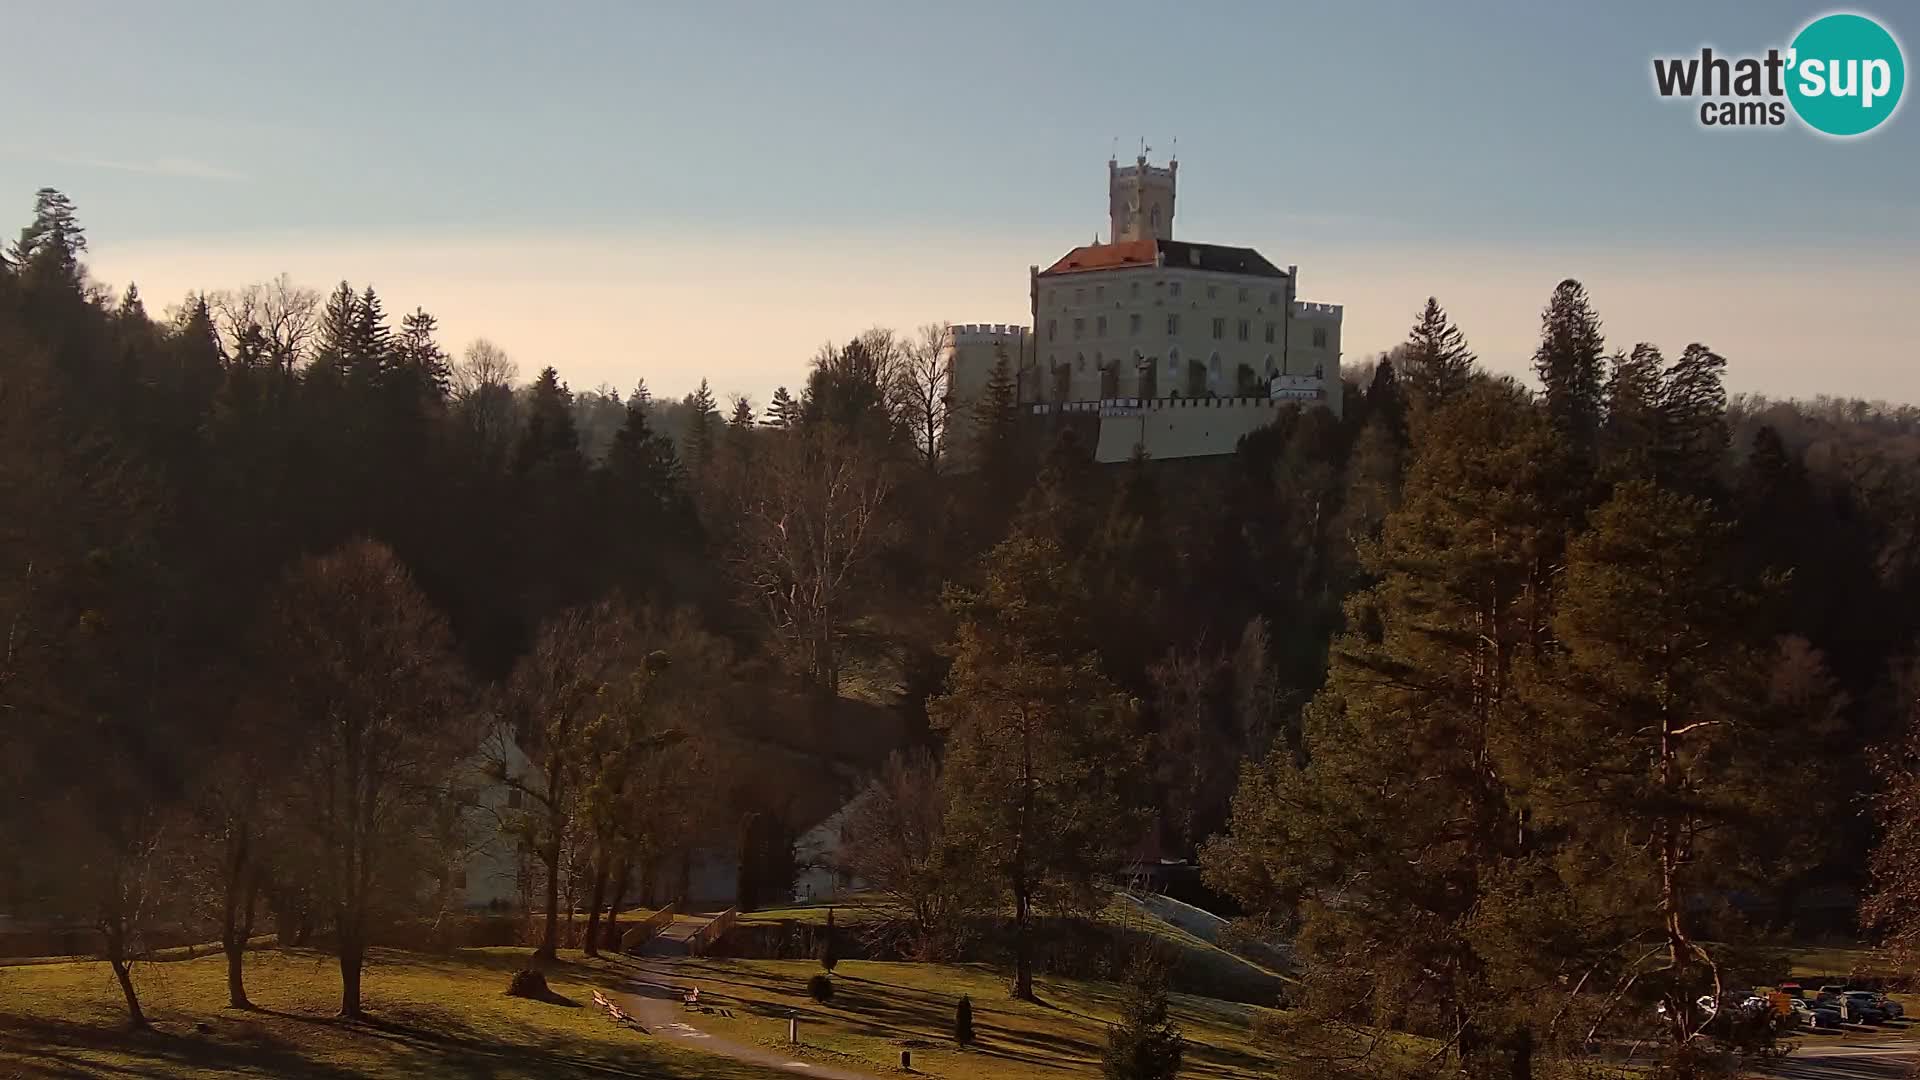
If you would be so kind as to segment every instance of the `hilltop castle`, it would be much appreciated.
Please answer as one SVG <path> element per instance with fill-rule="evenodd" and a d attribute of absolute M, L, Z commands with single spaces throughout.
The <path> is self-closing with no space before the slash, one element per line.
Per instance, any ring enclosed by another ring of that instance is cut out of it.
<path fill-rule="evenodd" d="M 1109 160 L 1109 241 L 1076 247 L 1047 267 L 1030 266 L 1031 324 L 956 324 L 949 326 L 951 435 L 962 455 L 976 402 L 1002 355 L 1013 369 L 1023 413 L 1098 413 L 1097 461 L 1123 461 L 1140 445 L 1156 460 L 1232 453 L 1239 437 L 1270 422 L 1280 404 L 1297 400 L 1341 411 L 1340 305 L 1303 302 L 1297 298 L 1298 267 L 1279 268 L 1253 249 L 1174 240 L 1173 234 L 1178 161 L 1156 168 L 1142 153 L 1131 166 Z"/>

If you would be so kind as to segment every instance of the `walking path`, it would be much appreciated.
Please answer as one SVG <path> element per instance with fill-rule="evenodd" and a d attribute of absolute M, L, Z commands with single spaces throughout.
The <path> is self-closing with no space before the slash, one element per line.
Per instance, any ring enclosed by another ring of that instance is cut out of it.
<path fill-rule="evenodd" d="M 612 995 L 655 1037 L 681 1042 L 689 1048 L 800 1075 L 821 1077 L 830 1080 L 879 1080 L 872 1075 L 799 1059 L 771 1047 L 734 1041 L 703 1030 L 695 1023 L 702 1014 L 682 1004 L 687 987 L 671 981 L 671 963 L 663 965 L 649 965 Z"/>

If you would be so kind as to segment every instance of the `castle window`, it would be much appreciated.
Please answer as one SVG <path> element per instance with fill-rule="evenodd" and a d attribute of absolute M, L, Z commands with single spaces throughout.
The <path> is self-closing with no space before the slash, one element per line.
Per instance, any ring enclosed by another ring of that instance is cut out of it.
<path fill-rule="evenodd" d="M 1057 333 L 1057 319 L 1050 319 L 1048 322 L 1047 336 L 1049 341 L 1055 340 Z"/>
<path fill-rule="evenodd" d="M 1096 327 L 1096 336 L 1103 337 L 1107 334 L 1107 320 L 1106 316 L 1102 315 L 1097 318 Z"/>
<path fill-rule="evenodd" d="M 1178 348 L 1174 347 L 1169 350 L 1168 355 L 1168 370 L 1170 374 L 1177 374 L 1180 368 L 1180 356 Z"/>
<path fill-rule="evenodd" d="M 1086 359 L 1084 353 L 1076 354 L 1076 368 L 1081 371 L 1084 371 L 1086 366 Z"/>
<path fill-rule="evenodd" d="M 1178 281 L 1169 282 L 1169 286 L 1170 295 L 1174 297 L 1180 297 L 1182 286 Z"/>
<path fill-rule="evenodd" d="M 1140 283 L 1136 281 L 1131 283 L 1130 288 L 1130 296 L 1134 298 L 1138 298 L 1140 294 Z"/>
<path fill-rule="evenodd" d="M 1217 376 L 1221 372 L 1222 362 L 1218 353 L 1214 353 L 1210 356 L 1208 368 L 1210 373 Z"/>
<path fill-rule="evenodd" d="M 1212 337 L 1217 340 L 1224 338 L 1225 322 L 1224 318 L 1217 317 L 1212 320 Z"/>
<path fill-rule="evenodd" d="M 1245 287 L 1241 287 L 1238 291 L 1238 301 L 1244 303 L 1249 300 L 1249 289 Z"/>
<path fill-rule="evenodd" d="M 1275 338 L 1276 328 L 1274 322 L 1266 322 L 1264 329 L 1264 338 L 1265 342 L 1271 344 L 1275 342 Z"/>
<path fill-rule="evenodd" d="M 1156 205 L 1151 212 L 1151 228 L 1153 233 L 1157 235 L 1159 233 L 1161 225 L 1161 213 L 1160 208 Z"/>
<path fill-rule="evenodd" d="M 1095 291 L 1095 297 L 1096 301 L 1104 299 L 1104 286 L 1096 286 Z"/>
<path fill-rule="evenodd" d="M 1250 328 L 1250 320 L 1240 319 L 1237 325 L 1237 336 L 1238 340 L 1244 342 L 1249 340 Z"/>
<path fill-rule="evenodd" d="M 1104 355 L 1103 351 L 1096 351 L 1094 362 L 1096 369 L 1101 370 L 1105 369 Z"/>
<path fill-rule="evenodd" d="M 1073 321 L 1073 333 L 1076 340 L 1081 338 L 1084 334 L 1085 322 L 1084 318 L 1076 317 Z"/>
<path fill-rule="evenodd" d="M 1314 328 L 1312 335 L 1312 341 L 1313 347 L 1319 348 L 1323 348 L 1327 346 L 1327 332 L 1325 328 Z"/>
<path fill-rule="evenodd" d="M 1180 316 L 1176 313 L 1170 313 L 1167 317 L 1167 334 L 1171 336 L 1180 334 Z"/>
<path fill-rule="evenodd" d="M 1074 295 L 1074 303 L 1080 303 L 1084 302 L 1085 296 L 1085 292 L 1084 288 L 1076 288 Z"/>
<path fill-rule="evenodd" d="M 1129 330 L 1130 334 L 1136 336 L 1141 333 L 1142 319 L 1141 314 L 1135 313 L 1129 316 Z"/>
<path fill-rule="evenodd" d="M 1212 300 L 1216 299 L 1218 291 L 1217 286 L 1209 285 L 1206 291 L 1207 299 Z"/>
<path fill-rule="evenodd" d="M 1280 302 L 1280 293 L 1276 290 L 1269 293 L 1269 305 L 1277 306 Z"/>
<path fill-rule="evenodd" d="M 1273 355 L 1269 353 L 1265 356 L 1264 363 L 1265 374 L 1271 378 L 1276 372 L 1276 367 Z"/>

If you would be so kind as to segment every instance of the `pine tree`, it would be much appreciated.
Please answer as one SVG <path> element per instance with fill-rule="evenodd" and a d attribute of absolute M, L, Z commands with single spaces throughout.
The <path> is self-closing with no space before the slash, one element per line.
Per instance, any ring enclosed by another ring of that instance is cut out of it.
<path fill-rule="evenodd" d="M 628 397 L 628 405 L 636 405 L 644 409 L 652 406 L 653 396 L 644 379 L 644 378 L 636 380 L 636 385 Z"/>
<path fill-rule="evenodd" d="M 1541 640 L 1546 609 L 1543 593 L 1558 532 L 1550 434 L 1528 397 L 1511 383 L 1482 381 L 1428 420 L 1398 508 L 1386 517 L 1379 542 L 1364 549 L 1364 570 L 1378 582 L 1348 598 L 1345 632 L 1333 646 L 1326 684 L 1306 709 L 1299 750 L 1280 744 L 1263 764 L 1246 770 L 1233 803 L 1230 834 L 1210 844 L 1202 857 L 1208 880 L 1257 914 L 1302 921 L 1295 947 L 1305 966 L 1301 1004 L 1317 1015 L 1402 1024 L 1457 1036 L 1448 1046 L 1464 1068 L 1481 1069 L 1492 1030 L 1513 1021 L 1494 971 L 1512 949 L 1498 934 L 1502 868 L 1519 855 L 1524 833 L 1509 783 L 1490 764 L 1512 704 L 1511 668 Z"/>
<path fill-rule="evenodd" d="M 1570 542 L 1552 626 L 1559 647 L 1519 670 L 1527 712 L 1524 733 L 1501 753 L 1513 775 L 1524 776 L 1536 826 L 1563 837 L 1562 873 L 1584 906 L 1605 913 L 1600 947 L 1621 950 L 1634 940 L 1659 942 L 1658 955 L 1614 968 L 1631 1002 L 1663 1005 L 1672 1067 L 1684 1075 L 1702 1022 L 1694 999 L 1722 990 L 1722 972 L 1698 925 L 1697 897 L 1737 884 L 1736 871 L 1754 851 L 1753 841 L 1798 812 L 1781 776 L 1790 771 L 1750 630 L 1752 608 L 1728 551 L 1728 531 L 1705 501 L 1637 479 L 1623 482 L 1591 516 L 1588 530 Z"/>
<path fill-rule="evenodd" d="M 1470 383 L 1477 359 L 1459 328 L 1452 323 L 1434 297 L 1429 297 L 1421 314 L 1411 329 L 1406 344 L 1399 352 L 1403 369 L 1399 373 L 1408 385 L 1412 397 L 1426 410 L 1438 409 L 1461 395 Z"/>
<path fill-rule="evenodd" d="M 352 363 L 359 299 L 349 283 L 343 280 L 329 296 L 321 312 L 315 332 L 313 374 L 329 382 L 342 380 Z"/>
<path fill-rule="evenodd" d="M 1730 438 L 1726 416 L 1727 398 L 1722 381 L 1726 360 L 1705 346 L 1690 344 L 1667 371 L 1661 388 L 1658 476 L 1663 483 L 1694 494 L 1713 494 L 1720 469 L 1724 466 Z"/>
<path fill-rule="evenodd" d="M 1168 1016 L 1167 977 L 1164 965 L 1150 958 L 1142 957 L 1135 960 L 1129 973 L 1118 1024 L 1110 1025 L 1102 1063 L 1103 1075 L 1109 1080 L 1170 1080 L 1178 1074 L 1184 1053 L 1184 1040 L 1177 1025 Z"/>
<path fill-rule="evenodd" d="M 84 229 L 79 225 L 72 200 L 54 188 L 42 188 L 36 194 L 33 219 L 22 230 L 12 249 L 12 261 L 25 273 L 51 273 L 63 282 L 78 283 L 80 275 L 80 255 L 88 248 Z"/>
<path fill-rule="evenodd" d="M 1559 283 L 1541 317 L 1541 341 L 1534 355 L 1534 369 L 1544 388 L 1545 407 L 1551 424 L 1582 483 L 1592 473 L 1602 412 L 1603 364 L 1603 338 L 1600 321 L 1593 309 L 1583 286 L 1572 278 Z"/>
<path fill-rule="evenodd" d="M 116 312 L 118 318 L 123 321 L 144 322 L 148 316 L 136 283 L 130 283 L 124 292 Z"/>
<path fill-rule="evenodd" d="M 686 399 L 690 412 L 686 440 L 686 459 L 689 471 L 697 480 L 713 462 L 717 430 L 721 421 L 708 380 L 703 378 L 695 392 Z"/>
<path fill-rule="evenodd" d="M 451 372 L 450 357 L 436 342 L 437 319 L 417 307 L 415 312 L 403 317 L 401 334 L 395 353 L 399 367 L 406 373 L 409 381 L 428 397 L 444 400 L 451 390 Z"/>
<path fill-rule="evenodd" d="M 356 384 L 369 387 L 377 385 L 385 378 L 393 362 L 393 337 L 381 303 L 372 287 L 368 286 L 361 295 L 355 307 L 347 352 L 349 379 Z"/>
<path fill-rule="evenodd" d="M 771 426 L 782 430 L 791 429 L 799 420 L 799 407 L 784 385 L 775 390 L 768 412 L 767 423 Z"/>
<path fill-rule="evenodd" d="M 732 410 L 728 420 L 728 425 L 736 431 L 746 431 L 752 429 L 756 421 L 755 411 L 749 397 L 743 395 L 734 397 Z"/>
<path fill-rule="evenodd" d="M 956 1006 L 954 1041 L 961 1046 L 971 1046 L 976 1038 L 973 1023 L 973 1013 L 970 996 L 963 994 Z"/>
<path fill-rule="evenodd" d="M 1017 417 L 1016 387 L 1011 364 L 1004 348 L 997 348 L 995 362 L 986 385 L 973 410 L 973 455 L 981 475 L 991 485 L 1009 481 L 1018 470 Z"/>
<path fill-rule="evenodd" d="M 514 470 L 524 475 L 540 467 L 564 474 L 576 474 L 585 467 L 571 408 L 572 395 L 566 386 L 559 381 L 556 369 L 550 366 L 543 369 L 529 390 L 526 423 L 515 452 Z"/>
<path fill-rule="evenodd" d="M 952 598 L 959 621 L 948 692 L 928 705 L 934 725 L 948 734 L 943 786 L 950 800 L 947 827 L 960 849 L 972 852 L 977 870 L 999 884 L 1014 910 L 1015 964 L 1012 995 L 1032 1001 L 1034 918 L 1041 904 L 1091 900 L 1093 883 L 1114 867 L 1144 821 L 1137 810 L 1142 744 L 1135 731 L 1136 704 L 1102 675 L 1100 659 L 1085 649 L 1086 590 L 1061 548 L 1047 539 L 1016 534 L 995 548 L 985 562 L 983 591 Z"/>

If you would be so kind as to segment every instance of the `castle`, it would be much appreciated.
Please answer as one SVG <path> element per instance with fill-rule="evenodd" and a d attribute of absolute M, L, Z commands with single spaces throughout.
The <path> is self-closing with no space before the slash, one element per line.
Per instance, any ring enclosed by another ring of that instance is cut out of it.
<path fill-rule="evenodd" d="M 963 458 L 976 403 L 1003 355 L 1012 370 L 1022 411 L 1037 414 L 1098 414 L 1097 461 L 1125 461 L 1140 446 L 1155 460 L 1232 454 L 1240 437 L 1270 422 L 1282 403 L 1303 401 L 1341 412 L 1340 305 L 1299 301 L 1297 266 L 1281 269 L 1250 248 L 1177 241 L 1173 237 L 1178 161 L 1152 167 L 1143 153 L 1130 166 L 1109 160 L 1109 241 L 1076 247 L 1044 269 L 1030 266 L 1031 324 L 950 324 L 949 331 L 950 439 Z"/>

